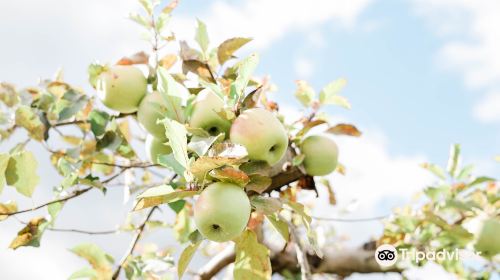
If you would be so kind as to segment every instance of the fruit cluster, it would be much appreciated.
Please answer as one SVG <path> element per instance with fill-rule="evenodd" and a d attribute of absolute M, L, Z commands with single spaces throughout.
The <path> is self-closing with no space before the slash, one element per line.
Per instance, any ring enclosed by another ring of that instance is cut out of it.
<path fill-rule="evenodd" d="M 219 112 L 225 109 L 226 105 L 223 99 L 206 87 L 196 95 L 190 115 L 186 123 L 189 127 L 206 131 L 211 136 L 224 135 L 226 141 L 245 147 L 250 161 L 259 161 L 264 162 L 271 166 L 279 164 L 283 159 L 289 147 L 289 135 L 283 124 L 271 111 L 257 107 L 244 110 L 231 121 L 222 117 Z M 167 104 L 159 92 L 155 91 L 148 93 L 146 78 L 138 68 L 129 65 L 109 67 L 99 75 L 96 85 L 99 95 L 104 105 L 111 109 L 124 113 L 132 113 L 137 112 L 137 120 L 149 134 L 146 139 L 146 153 L 150 161 L 157 163 L 158 156 L 172 153 L 164 125 L 159 121 L 165 118 Z M 230 240 L 238 236 L 245 228 L 250 217 L 251 209 L 249 198 L 243 188 L 235 184 L 223 182 L 214 182 L 203 189 L 194 206 L 194 219 L 198 229 L 202 235 L 211 240 L 221 242 Z M 313 135 L 305 138 L 298 146 L 303 157 L 302 163 L 304 172 L 312 176 L 324 176 L 334 171 L 337 165 L 338 157 L 338 148 L 334 141 L 324 136 Z"/>

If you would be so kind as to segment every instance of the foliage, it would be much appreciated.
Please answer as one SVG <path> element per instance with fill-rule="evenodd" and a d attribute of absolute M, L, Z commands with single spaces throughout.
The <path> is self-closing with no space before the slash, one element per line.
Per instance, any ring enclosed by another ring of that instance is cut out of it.
<path fill-rule="evenodd" d="M 131 128 L 131 123 L 136 122 L 135 113 L 118 113 L 105 108 L 95 97 L 64 81 L 60 72 L 54 79 L 43 80 L 37 86 L 20 89 L 8 83 L 0 83 L 0 138 L 3 142 L 20 130 L 27 132 L 27 140 L 0 155 L 0 195 L 5 186 L 12 186 L 22 195 L 32 197 L 39 183 L 38 163 L 28 143 L 37 141 L 50 155 L 51 164 L 63 178 L 54 188 L 54 199 L 34 209 L 47 208 L 50 216 L 33 218 L 19 232 L 10 245 L 14 249 L 24 246 L 39 246 L 44 231 L 53 229 L 55 220 L 65 203 L 89 191 L 99 190 L 105 193 L 111 182 L 124 174 L 128 178 L 122 187 L 136 200 L 132 212 L 119 231 L 136 233 L 132 248 L 118 264 L 101 248 L 93 244 L 80 244 L 70 251 L 90 262 L 90 266 L 74 273 L 69 278 L 107 279 L 117 277 L 123 267 L 127 279 L 163 279 L 171 276 L 174 269 L 172 254 L 168 250 L 146 249 L 138 254 L 133 250 L 143 232 L 158 227 L 171 227 L 177 240 L 186 245 L 177 263 L 177 276 L 182 276 L 203 240 L 192 221 L 192 205 L 198 194 L 210 183 L 219 181 L 233 183 L 244 188 L 250 199 L 253 212 L 247 228 L 235 241 L 234 279 L 270 279 L 272 272 L 269 249 L 262 243 L 261 230 L 268 224 L 287 242 L 291 242 L 292 230 L 299 226 L 305 233 L 305 251 L 322 256 L 308 209 L 297 200 L 298 192 L 316 190 L 315 178 L 307 175 L 302 165 L 305 157 L 300 150 L 300 141 L 314 129 L 335 137 L 342 135 L 358 137 L 362 134 L 353 124 L 331 122 L 321 110 L 333 104 L 349 110 L 351 104 L 340 92 L 347 82 L 342 78 L 329 83 L 317 93 L 306 81 L 298 81 L 295 96 L 305 112 L 296 121 L 285 120 L 279 111 L 279 106 L 267 97 L 274 87 L 268 80 L 254 77 L 260 59 L 255 52 L 239 60 L 236 55 L 241 47 L 251 42 L 251 38 L 231 37 L 215 47 L 210 40 L 207 26 L 198 19 L 195 39 L 199 47 L 192 47 L 185 41 L 178 42 L 167 24 L 178 1 L 165 4 L 155 0 L 139 0 L 144 12 L 130 15 L 131 19 L 146 29 L 152 52 L 143 51 L 120 59 L 118 65 L 141 65 L 146 68 L 149 91 L 158 91 L 165 102 L 157 105 L 164 116 L 159 122 L 165 127 L 166 139 L 173 153 L 159 155 L 157 164 L 142 161 L 130 143 L 145 137 Z M 435 164 L 422 165 L 438 177 L 439 181 L 425 190 L 426 203 L 418 208 L 408 207 L 399 211 L 387 222 L 381 242 L 417 248 L 451 249 L 455 248 L 470 249 L 475 237 L 465 226 L 466 222 L 482 216 L 498 217 L 499 201 L 498 188 L 494 179 L 487 177 L 471 177 L 471 166 L 460 167 L 460 147 L 454 145 L 446 171 Z M 216 113 L 223 119 L 231 122 L 246 109 L 260 107 L 272 112 L 285 125 L 290 144 L 285 158 L 275 166 L 249 160 L 246 148 L 229 141 L 226 134 L 211 135 L 202 129 L 188 126 L 197 93 L 207 87 L 224 100 L 225 107 Z M 15 201 L 0 203 L 0 221 L 31 210 L 19 210 Z M 176 216 L 175 221 L 156 221 L 151 218 L 154 210 L 167 204 Z M 111 65 L 94 62 L 88 67 L 89 82 L 95 89 L 97 78 Z M 440 263 L 448 270 L 463 276 L 476 276 L 478 272 L 467 270 L 460 263 Z M 143 213 L 147 207 L 149 211 L 145 222 L 136 226 L 132 218 Z M 321 182 L 328 186 L 330 203 L 335 204 L 335 194 L 326 177 Z M 179 53 L 167 52 L 164 47 L 170 44 L 179 45 Z M 344 174 L 345 167 L 339 163 L 337 172 Z M 60 140 L 65 144 L 54 147 Z"/>

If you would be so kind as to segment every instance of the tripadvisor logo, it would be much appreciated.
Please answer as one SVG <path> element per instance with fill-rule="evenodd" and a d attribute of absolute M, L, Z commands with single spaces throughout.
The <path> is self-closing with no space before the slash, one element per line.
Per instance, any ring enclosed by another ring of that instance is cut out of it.
<path fill-rule="evenodd" d="M 388 267 L 393 265 L 396 263 L 398 254 L 396 248 L 393 246 L 389 244 L 383 244 L 376 249 L 375 254 L 375 259 L 378 264 L 382 267 Z"/>
<path fill-rule="evenodd" d="M 460 259 L 464 259 L 472 257 L 475 255 L 480 256 L 482 252 L 460 252 L 457 248 L 451 251 L 447 250 L 433 251 L 425 251 L 411 250 L 404 248 L 405 249 L 400 249 L 401 259 L 406 260 L 410 259 L 418 263 L 424 260 L 431 261 L 437 261 L 452 260 L 457 261 Z M 393 246 L 389 244 L 383 244 L 376 249 L 374 257 L 377 263 L 382 267 L 388 267 L 393 266 L 397 262 L 398 258 L 398 250 Z"/>

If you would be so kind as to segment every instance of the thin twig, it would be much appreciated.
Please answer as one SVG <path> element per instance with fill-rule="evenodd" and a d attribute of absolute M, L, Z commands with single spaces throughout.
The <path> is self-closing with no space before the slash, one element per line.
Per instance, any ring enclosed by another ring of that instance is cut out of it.
<path fill-rule="evenodd" d="M 287 222 L 291 236 L 294 241 L 293 244 L 295 248 L 297 257 L 298 264 L 300 265 L 301 271 L 301 275 L 303 280 L 308 280 L 312 279 L 312 274 L 310 266 L 307 257 L 307 249 L 303 247 L 303 245 L 300 240 L 301 240 L 297 232 L 295 227 L 291 222 Z"/>
<path fill-rule="evenodd" d="M 88 187 L 83 189 L 77 190 L 72 193 L 71 194 L 64 197 L 47 202 L 34 207 L 13 212 L 4 213 L 0 213 L 0 215 L 6 216 L 10 216 L 28 212 L 31 212 L 52 204 L 66 201 L 72 199 L 81 195 L 87 192 L 92 189 L 94 189 L 94 187 Z M 102 182 L 103 184 L 107 183 L 120 176 L 127 168 L 123 168 L 121 171 L 105 180 Z"/>
<path fill-rule="evenodd" d="M 125 168 L 143 168 L 156 167 L 160 166 L 160 165 L 147 162 L 141 162 L 128 165 L 117 164 L 113 163 L 101 162 L 89 162 L 92 164 L 99 165 L 103 165 L 116 167 Z"/>
<path fill-rule="evenodd" d="M 383 215 L 381 216 L 370 217 L 364 218 L 337 218 L 323 217 L 311 216 L 313 219 L 318 220 L 324 221 L 341 222 L 348 222 L 346 223 L 353 222 L 357 222 L 376 221 L 385 219 L 389 217 L 389 215 Z"/>
<path fill-rule="evenodd" d="M 113 280 L 118 279 L 118 277 L 122 268 L 125 264 L 130 255 L 131 256 L 135 249 L 137 245 L 139 240 L 142 236 L 147 222 L 148 222 L 151 217 L 153 213 L 157 208 L 156 206 L 152 208 L 151 208 L 148 213 L 145 219 L 141 224 L 138 229 L 136 234 L 133 239 L 128 249 L 125 254 L 122 258 L 112 277 Z"/>

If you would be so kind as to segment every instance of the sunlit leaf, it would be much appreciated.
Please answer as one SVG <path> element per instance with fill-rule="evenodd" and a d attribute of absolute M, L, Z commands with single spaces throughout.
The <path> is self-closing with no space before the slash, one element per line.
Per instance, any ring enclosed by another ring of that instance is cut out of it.
<path fill-rule="evenodd" d="M 44 140 L 44 136 L 45 134 L 46 128 L 44 124 L 36 113 L 27 106 L 21 106 L 16 110 L 15 117 L 15 123 L 19 126 L 25 128 L 28 132 L 31 138 L 36 139 L 34 140 L 40 141 Z"/>
<path fill-rule="evenodd" d="M 252 40 L 251 38 L 235 37 L 237 38 L 232 38 L 225 41 L 219 45 L 217 53 L 218 60 L 221 65 L 223 64 L 232 57 L 234 52 L 235 52 L 244 45 Z"/>
<path fill-rule="evenodd" d="M 351 124 L 338 124 L 334 126 L 327 129 L 326 132 L 338 135 L 345 135 L 357 137 L 360 137 L 362 133 L 355 126 Z"/>
<path fill-rule="evenodd" d="M 185 169 L 187 169 L 189 165 L 189 158 L 187 152 L 187 131 L 184 125 L 174 120 L 171 120 L 167 118 L 162 121 L 165 126 L 166 131 L 166 135 L 169 140 L 169 144 L 172 149 L 174 158 L 179 164 L 181 166 Z"/>
<path fill-rule="evenodd" d="M 103 65 L 96 62 L 91 64 L 90 64 L 88 68 L 89 81 L 93 88 L 97 88 L 96 87 L 97 80 L 101 73 L 105 72 L 107 69 L 108 68 L 104 65 Z"/>
<path fill-rule="evenodd" d="M 294 212 L 300 216 L 303 223 L 307 230 L 310 230 L 310 224 L 312 221 L 312 219 L 310 215 L 305 212 L 305 208 L 303 204 L 297 202 L 289 201 L 291 200 L 287 200 L 283 202 L 290 207 Z"/>
<path fill-rule="evenodd" d="M 7 216 L 9 215 L 3 215 L 1 214 L 6 214 L 16 212 L 18 208 L 17 205 L 18 204 L 14 201 L 9 201 L 5 203 L 0 203 L 0 221 L 4 220 L 9 217 Z"/>
<path fill-rule="evenodd" d="M 327 123 L 325 120 L 315 119 L 317 120 L 308 121 L 304 123 L 303 127 L 297 134 L 297 136 L 302 136 L 306 134 L 311 129 L 317 126 Z"/>
<path fill-rule="evenodd" d="M 260 194 L 267 190 L 267 188 L 271 185 L 272 181 L 272 179 L 266 176 L 265 176 L 258 174 L 252 174 L 248 177 L 250 177 L 250 182 L 244 188 L 248 191 L 253 191 Z"/>
<path fill-rule="evenodd" d="M 199 45 L 205 54 L 208 48 L 209 42 L 208 34 L 206 25 L 203 22 L 198 19 L 197 20 L 197 26 L 195 38 L 196 41 Z"/>
<path fill-rule="evenodd" d="M 322 89 L 320 93 L 319 100 L 321 104 L 325 104 L 336 105 L 349 109 L 352 107 L 347 100 L 347 99 L 339 95 L 340 91 L 344 88 L 348 81 L 344 79 L 339 79 L 330 83 Z"/>
<path fill-rule="evenodd" d="M 98 276 L 97 279 L 111 279 L 112 273 L 112 266 L 114 261 L 112 257 L 108 254 L 103 251 L 100 247 L 94 244 L 88 243 L 83 243 L 72 248 L 70 251 L 88 261 L 89 263 L 96 272 Z"/>
<path fill-rule="evenodd" d="M 10 156 L 9 154 L 0 154 L 0 195 L 2 192 L 4 187 L 7 183 L 6 180 L 6 176 L 5 172 L 7 168 L 9 162 Z"/>
<path fill-rule="evenodd" d="M 177 200 L 196 195 L 199 192 L 195 191 L 179 190 L 174 190 L 171 186 L 167 185 L 159 185 L 161 186 L 154 187 L 147 190 L 137 197 L 137 201 L 133 211 L 135 211 L 150 207 L 156 206 L 162 204 L 177 201 Z"/>
<path fill-rule="evenodd" d="M 9 248 L 16 249 L 22 246 L 26 246 L 39 247 L 41 237 L 45 229 L 48 224 L 46 219 L 42 217 L 38 217 L 31 220 L 29 222 L 22 230 L 18 232 L 17 237 L 13 240 L 9 246 Z"/>
<path fill-rule="evenodd" d="M 6 174 L 6 181 L 8 185 L 15 187 L 18 192 L 30 198 L 39 182 L 39 177 L 37 173 L 38 162 L 35 157 L 31 152 L 27 151 L 23 151 L 23 152 L 12 155 L 9 160 L 5 174 Z"/>
<path fill-rule="evenodd" d="M 219 181 L 232 183 L 236 184 L 240 186 L 245 186 L 250 180 L 249 176 L 244 172 L 235 168 L 227 166 L 219 168 L 213 170 L 209 173 L 211 177 L 218 179 Z"/>
<path fill-rule="evenodd" d="M 180 89 L 181 86 L 175 81 L 165 68 L 161 67 L 158 70 L 158 90 L 164 100 L 164 104 L 166 108 L 166 113 L 167 117 L 178 122 L 183 123 L 184 121 L 184 113 L 182 107 L 182 103 L 185 98 L 187 98 Z"/>
<path fill-rule="evenodd" d="M 423 168 L 428 170 L 436 176 L 444 180 L 446 177 L 446 175 L 443 169 L 439 166 L 435 164 L 429 163 L 424 163 L 420 165 Z"/>
<path fill-rule="evenodd" d="M 278 198 L 259 196 L 252 196 L 251 199 L 251 204 L 252 206 L 256 211 L 261 213 L 265 215 L 271 215 L 275 213 L 280 211 L 282 208 L 282 203 Z"/>
<path fill-rule="evenodd" d="M 451 177 L 455 177 L 455 175 L 457 168 L 459 164 L 460 153 L 460 149 L 461 149 L 459 144 L 455 144 L 450 147 L 450 151 L 447 168 L 448 175 L 449 173 Z"/>
<path fill-rule="evenodd" d="M 314 90 L 307 82 L 302 80 L 298 80 L 297 82 L 296 80 L 297 88 L 295 92 L 295 96 L 300 102 L 304 107 L 309 107 L 312 103 L 314 100 L 316 96 L 316 94 Z"/>
<path fill-rule="evenodd" d="M 235 241 L 236 245 L 235 248 L 236 256 L 233 273 L 234 275 L 234 279 L 244 279 L 267 280 L 271 279 L 272 270 L 269 256 L 269 249 L 258 242 L 256 234 L 250 230 L 245 230 Z"/>
<path fill-rule="evenodd" d="M 287 222 L 282 220 L 278 213 L 272 213 L 274 214 L 266 215 L 266 217 L 273 227 L 283 238 L 287 243 L 289 240 L 289 228 Z"/>
<path fill-rule="evenodd" d="M 494 182 L 495 180 L 494 178 L 483 176 L 479 177 L 478 177 L 475 179 L 470 183 L 469 182 L 469 186 L 472 186 L 480 184 L 486 182 Z"/>
<path fill-rule="evenodd" d="M 240 158 L 236 157 L 205 156 L 204 156 L 202 156 L 192 163 L 189 170 L 195 177 L 201 183 L 208 173 L 214 169 L 225 166 L 231 166 L 240 164 L 245 161 Z"/>
<path fill-rule="evenodd" d="M 244 92 L 244 90 L 248 83 L 259 62 L 259 57 L 257 53 L 252 53 L 251 55 L 241 61 L 238 70 L 238 76 L 234 82 L 234 86 L 238 96 L 237 97 L 241 97 Z"/>
<path fill-rule="evenodd" d="M 197 242 L 190 244 L 184 249 L 179 258 L 177 270 L 178 270 L 178 278 L 181 279 L 194 254 L 198 248 L 201 243 L 201 240 Z"/>
<path fill-rule="evenodd" d="M 71 274 L 68 280 L 81 279 L 98 279 L 99 276 L 97 272 L 93 269 L 89 267 L 85 267 Z"/>
<path fill-rule="evenodd" d="M 188 149 L 194 152 L 199 156 L 203 156 L 207 153 L 210 148 L 216 141 L 220 141 L 224 139 L 224 134 L 220 134 L 217 136 L 211 136 L 203 137 L 193 136 L 190 141 L 188 145 Z"/>
<path fill-rule="evenodd" d="M 14 86 L 14 85 L 4 82 L 0 82 L 0 99 L 3 103 L 9 107 L 13 107 L 15 105 L 19 102 L 20 98 Z"/>

